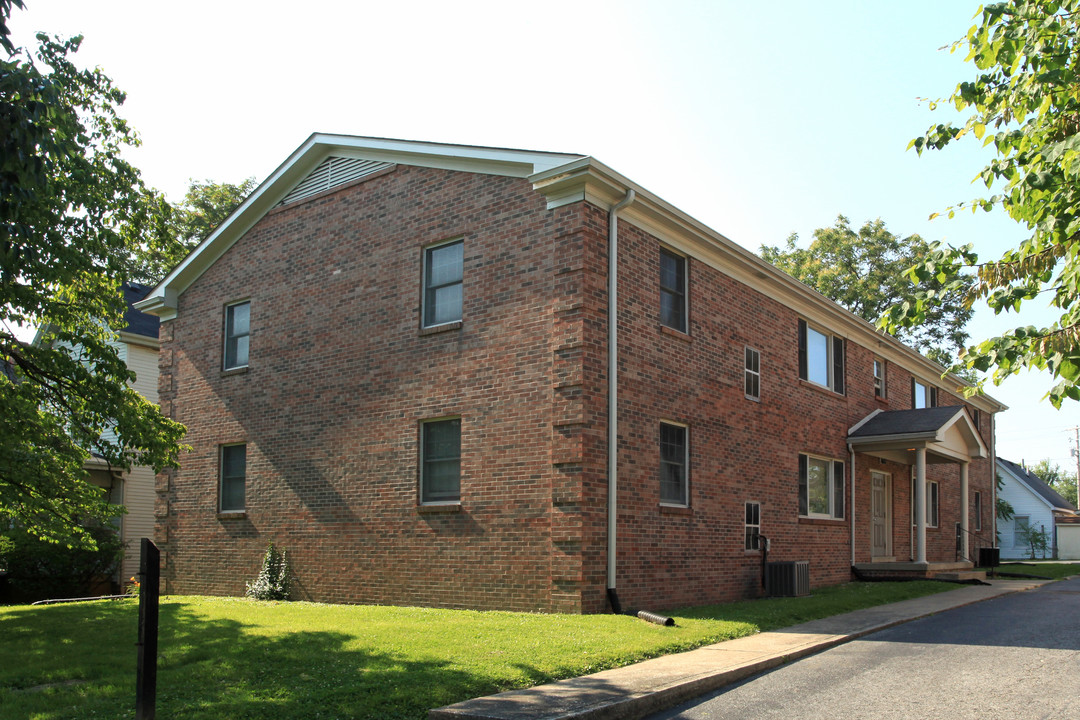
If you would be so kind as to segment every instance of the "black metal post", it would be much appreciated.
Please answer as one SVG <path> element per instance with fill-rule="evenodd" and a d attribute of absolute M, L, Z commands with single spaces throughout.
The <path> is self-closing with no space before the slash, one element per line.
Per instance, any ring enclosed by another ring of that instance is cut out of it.
<path fill-rule="evenodd" d="M 141 542 L 139 615 L 138 634 L 136 706 L 136 720 L 154 720 L 156 707 L 156 667 L 158 636 L 160 565 L 160 550 L 147 538 L 143 538 Z"/>

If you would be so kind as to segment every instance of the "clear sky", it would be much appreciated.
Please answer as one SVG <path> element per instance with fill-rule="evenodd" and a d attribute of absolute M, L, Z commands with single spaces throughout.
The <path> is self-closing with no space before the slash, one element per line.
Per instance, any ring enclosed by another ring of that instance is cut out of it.
<path fill-rule="evenodd" d="M 857 224 L 880 216 L 894 233 L 973 244 L 991 256 L 1025 236 L 1020 227 L 996 214 L 927 221 L 929 214 L 979 193 L 971 181 L 990 156 L 974 144 L 922 157 L 905 150 L 909 140 L 948 115 L 931 111 L 918 99 L 943 97 L 973 71 L 960 55 L 940 50 L 972 26 L 976 0 L 845 1 L 748 3 L 743 0 L 684 1 L 392 2 L 190 0 L 182 4 L 137 0 L 26 0 L 27 11 L 15 11 L 10 23 L 16 43 L 28 45 L 35 31 L 86 36 L 77 62 L 102 68 L 129 95 L 123 111 L 145 143 L 129 155 L 149 183 L 179 201 L 191 179 L 238 182 L 250 175 L 261 181 L 314 131 L 579 153 L 601 160 L 748 249 L 782 242 L 794 231 L 806 242 L 841 212 Z M 1031 464 L 1046 456 L 1075 470 L 1070 451 L 1071 428 L 1080 425 L 1080 407 L 1075 402 L 1058 411 L 1041 399 L 1050 378 L 1033 374 L 989 390 L 1012 409 L 998 416 L 998 455 Z M 983 310 L 969 327 L 974 338 L 1022 323 Z M 1052 315 L 1037 312 L 1021 324 L 1046 322 Z"/>

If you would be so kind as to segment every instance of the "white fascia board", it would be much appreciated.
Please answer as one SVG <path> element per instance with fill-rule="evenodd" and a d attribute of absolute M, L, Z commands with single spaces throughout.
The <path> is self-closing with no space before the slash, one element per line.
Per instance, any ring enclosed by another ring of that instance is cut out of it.
<path fill-rule="evenodd" d="M 221 225 L 191 252 L 135 307 L 141 311 L 156 315 L 163 321 L 175 319 L 179 295 L 327 157 L 332 155 L 453 170 L 524 178 L 537 172 L 565 164 L 582 156 L 571 154 L 542 152 L 314 133 L 263 181 Z"/>
<path fill-rule="evenodd" d="M 972 453 L 972 457 L 983 458 L 989 457 L 988 449 L 977 430 L 969 415 L 964 407 L 959 407 L 956 414 L 943 424 L 939 430 L 940 439 L 944 441 L 945 433 L 957 423 L 961 423 L 963 428 L 960 433 L 967 437 L 969 444 L 974 444 L 976 452 Z"/>
<path fill-rule="evenodd" d="M 848 436 L 852 435 L 860 428 L 883 411 L 881 408 L 877 408 L 853 426 L 848 429 Z"/>
<path fill-rule="evenodd" d="M 119 331 L 118 335 L 121 341 L 129 344 L 144 347 L 155 350 L 160 349 L 160 342 L 158 338 L 141 335 L 124 331 Z"/>
<path fill-rule="evenodd" d="M 758 255 L 744 248 L 593 158 L 585 157 L 529 177 L 535 189 L 547 197 L 549 209 L 584 200 L 606 210 L 624 197 L 628 189 L 634 189 L 638 199 L 619 214 L 620 218 L 635 225 L 676 249 L 707 264 L 715 269 L 789 307 L 810 321 L 828 329 L 833 334 L 852 339 L 881 357 L 918 375 L 939 378 L 945 369 L 824 296 L 761 259 Z M 1006 406 L 987 394 L 980 394 L 966 400 L 984 411 L 992 413 L 1007 410 Z M 954 394 L 968 384 L 951 374 Z"/>

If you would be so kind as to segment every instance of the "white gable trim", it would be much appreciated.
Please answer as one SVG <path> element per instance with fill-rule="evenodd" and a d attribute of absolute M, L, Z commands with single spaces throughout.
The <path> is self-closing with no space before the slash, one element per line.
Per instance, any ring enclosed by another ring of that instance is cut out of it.
<path fill-rule="evenodd" d="M 995 462 L 996 466 L 999 471 L 1004 473 L 1014 480 L 1027 492 L 1041 504 L 1045 506 L 1052 512 L 1056 507 L 1038 492 L 1033 489 L 1023 478 L 1015 473 L 1006 466 L 998 462 Z"/>
<path fill-rule="evenodd" d="M 298 148 L 209 236 L 186 257 L 135 307 L 141 311 L 156 315 L 164 322 L 176 317 L 179 296 L 242 236 L 301 183 L 330 156 L 523 178 L 578 159 L 580 155 L 385 139 L 314 133 Z"/>

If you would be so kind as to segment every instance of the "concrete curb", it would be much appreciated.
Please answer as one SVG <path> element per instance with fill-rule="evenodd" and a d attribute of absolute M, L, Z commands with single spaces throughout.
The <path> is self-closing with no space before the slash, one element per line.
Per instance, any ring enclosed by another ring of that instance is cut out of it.
<path fill-rule="evenodd" d="M 470 700 L 429 711 L 428 720 L 636 720 L 793 661 L 916 619 L 1042 585 L 1049 581 L 996 580 L 990 585 L 968 586 L 956 590 L 825 618 L 781 630 L 745 637 L 594 674 Z"/>

